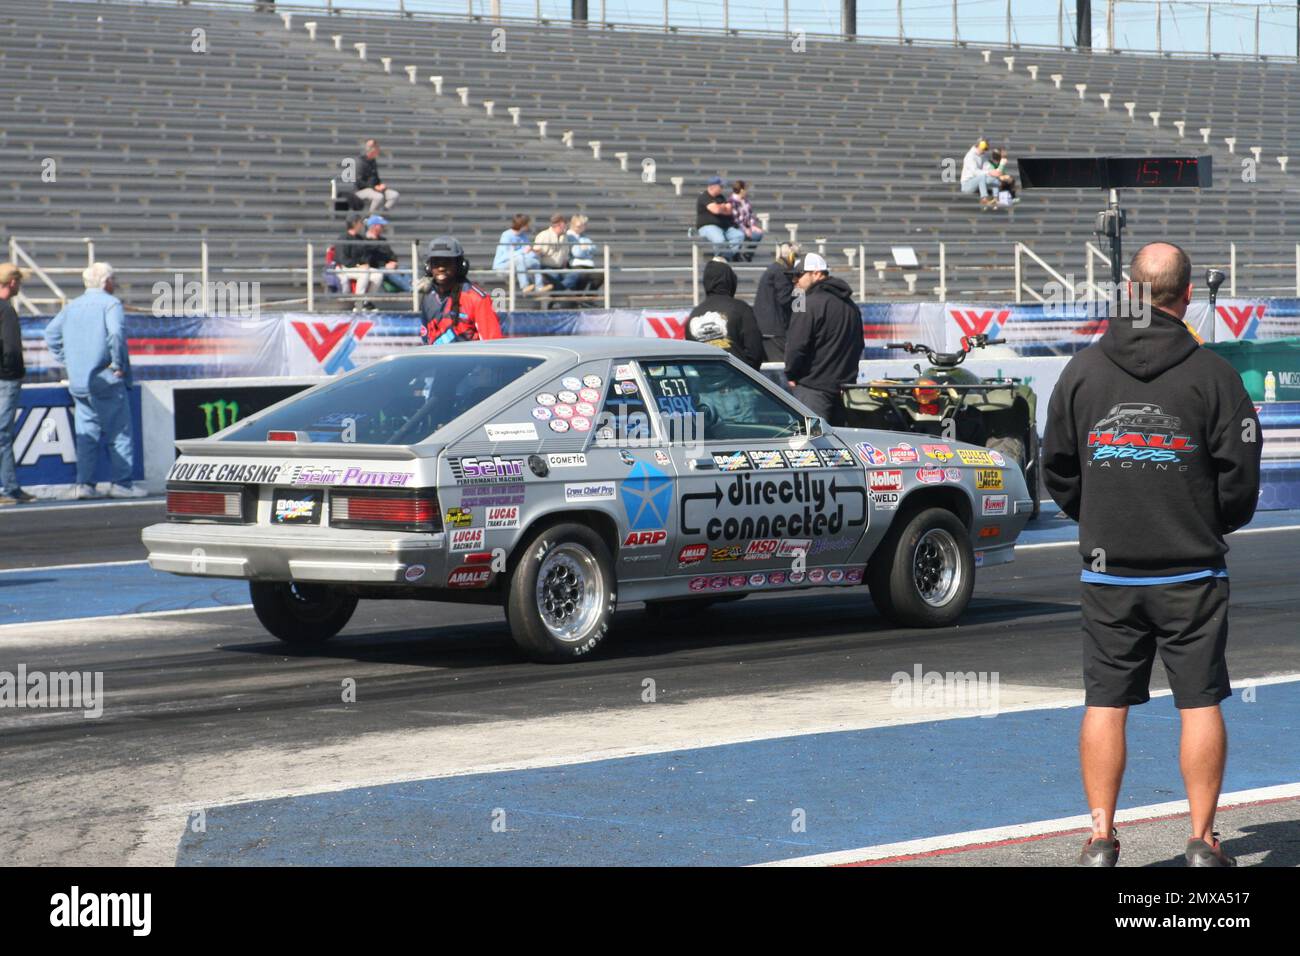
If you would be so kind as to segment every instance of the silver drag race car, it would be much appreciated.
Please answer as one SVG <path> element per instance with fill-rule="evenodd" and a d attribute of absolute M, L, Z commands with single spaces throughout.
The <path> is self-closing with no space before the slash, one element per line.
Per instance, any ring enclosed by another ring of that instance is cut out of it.
<path fill-rule="evenodd" d="M 327 641 L 347 623 L 361 597 L 503 604 L 514 639 L 529 656 L 548 662 L 582 657 L 601 644 L 619 602 L 643 601 L 653 613 L 683 611 L 756 592 L 867 584 L 877 610 L 898 625 L 945 626 L 961 615 L 972 593 L 976 567 L 1008 562 L 1033 504 L 1019 468 L 994 450 L 910 434 L 829 427 L 774 384 L 710 345 L 652 338 L 554 338 L 449 344 L 390 357 L 283 401 L 207 439 L 182 442 L 167 481 L 167 521 L 143 530 L 151 567 L 179 574 L 248 579 L 255 613 L 270 633 L 294 645 Z"/>

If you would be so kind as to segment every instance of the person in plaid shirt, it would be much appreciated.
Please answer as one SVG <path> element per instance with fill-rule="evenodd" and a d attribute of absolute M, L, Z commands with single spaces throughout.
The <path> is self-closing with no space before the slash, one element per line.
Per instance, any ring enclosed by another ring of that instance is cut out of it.
<path fill-rule="evenodd" d="M 730 199 L 734 224 L 744 232 L 744 240 L 740 257 L 747 261 L 753 261 L 756 250 L 764 235 L 762 228 L 750 202 L 747 197 L 748 185 L 744 180 L 736 180 L 732 187 L 733 193 Z"/>

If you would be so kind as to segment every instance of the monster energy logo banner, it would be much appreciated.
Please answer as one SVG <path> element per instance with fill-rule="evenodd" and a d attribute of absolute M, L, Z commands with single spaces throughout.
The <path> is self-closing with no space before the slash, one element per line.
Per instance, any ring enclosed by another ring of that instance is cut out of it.
<path fill-rule="evenodd" d="M 239 406 L 237 402 L 223 400 L 219 399 L 211 402 L 201 403 L 199 407 L 204 415 L 206 434 L 210 436 L 216 432 L 223 430 L 238 420 L 239 416 Z"/>
<path fill-rule="evenodd" d="M 206 438 L 249 418 L 256 413 L 305 389 L 308 385 L 267 385 L 196 388 L 178 388 L 173 392 L 174 424 L 174 436 L 176 440 Z"/>

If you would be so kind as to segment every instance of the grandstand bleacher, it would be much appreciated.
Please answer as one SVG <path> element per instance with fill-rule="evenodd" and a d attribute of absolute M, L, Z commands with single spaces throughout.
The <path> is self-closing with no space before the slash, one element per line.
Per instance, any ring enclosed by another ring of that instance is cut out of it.
<path fill-rule="evenodd" d="M 1194 60 L 1117 55 L 834 42 L 810 38 L 801 52 L 785 40 L 517 22 L 500 24 L 444 16 L 326 15 L 322 9 L 258 12 L 250 5 L 7 0 L 0 14 L 0 82 L 11 94 L 0 150 L 11 177 L 4 230 L 72 295 L 88 251 L 122 269 L 128 306 L 147 309 L 157 280 L 198 279 L 201 240 L 207 243 L 211 280 L 260 281 L 263 308 L 305 299 L 306 242 L 314 242 L 315 305 L 328 307 L 319 281 L 326 248 L 342 230 L 342 215 L 329 207 L 329 183 L 367 135 L 382 141 L 384 177 L 402 192 L 389 237 L 405 263 L 411 241 L 450 231 L 463 240 L 481 279 L 512 213 L 529 212 L 538 230 L 552 211 L 584 211 L 592 238 L 611 245 L 614 305 L 687 305 L 694 199 L 708 175 L 747 179 L 757 212 L 770 214 L 770 237 L 781 238 L 793 222 L 806 246 L 823 237 L 833 270 L 852 274 L 843 250 L 865 247 L 867 298 L 935 300 L 940 241 L 945 244 L 946 299 L 1012 299 L 1014 243 L 1021 242 L 1052 267 L 1082 280 L 1100 192 L 1028 192 L 1014 212 L 984 212 L 943 175 L 979 135 L 1009 146 L 1012 154 L 1212 154 L 1217 172 L 1213 190 L 1125 194 L 1129 249 L 1155 237 L 1179 241 L 1199 265 L 1226 265 L 1235 242 L 1240 294 L 1294 294 L 1297 281 L 1297 167 L 1282 171 L 1278 156 L 1296 159 L 1297 66 L 1291 63 Z M 913 246 L 921 268 L 874 270 L 894 246 Z M 1255 182 L 1243 182 L 1241 165 L 1253 145 L 1262 149 Z M 747 289 L 772 250 L 766 240 L 755 268 L 741 271 Z M 1027 259 L 1026 284 L 1042 284 L 1049 275 Z M 655 183 L 641 181 L 645 158 L 655 161 Z M 42 179 L 45 159 L 55 160 L 55 182 Z M 899 272 L 920 273 L 913 293 Z M 195 30 L 202 30 L 206 52 L 195 52 Z"/>

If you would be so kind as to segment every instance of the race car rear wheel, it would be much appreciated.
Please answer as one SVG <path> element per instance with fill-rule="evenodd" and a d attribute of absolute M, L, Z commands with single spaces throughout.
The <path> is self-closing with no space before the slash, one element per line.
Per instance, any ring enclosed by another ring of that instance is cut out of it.
<path fill-rule="evenodd" d="M 967 607 L 974 585 L 974 554 L 967 528 L 956 515 L 944 508 L 927 508 L 909 516 L 901 515 L 873 556 L 867 571 L 867 581 L 873 601 L 880 613 L 895 624 L 911 627 L 940 627 L 953 623 Z"/>
<path fill-rule="evenodd" d="M 347 624 L 355 611 L 359 599 L 326 585 L 291 582 L 255 582 L 250 582 L 250 594 L 256 617 L 270 633 L 281 640 L 296 646 L 311 646 L 321 644 L 335 635 Z"/>
<path fill-rule="evenodd" d="M 608 547 L 597 533 L 585 525 L 565 523 L 545 528 L 535 534 L 521 551 L 521 557 L 511 576 L 505 611 L 516 643 L 534 660 L 553 663 L 588 656 L 605 637 L 617 603 L 614 566 Z"/>

